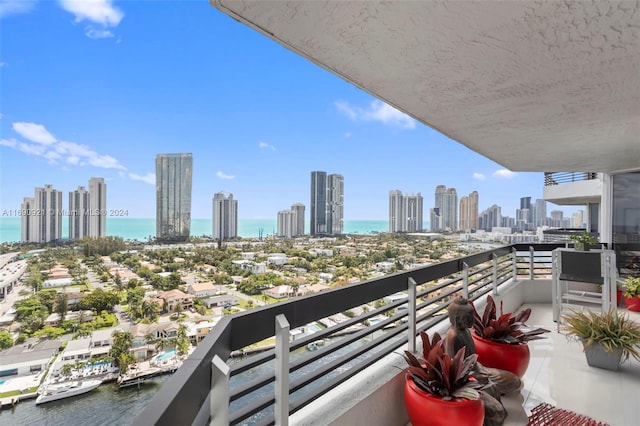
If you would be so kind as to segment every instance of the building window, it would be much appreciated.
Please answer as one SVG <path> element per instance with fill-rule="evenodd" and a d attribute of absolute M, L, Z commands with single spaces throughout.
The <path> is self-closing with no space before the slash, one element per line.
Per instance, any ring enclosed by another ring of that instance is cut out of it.
<path fill-rule="evenodd" d="M 613 176 L 613 243 L 640 243 L 640 190 L 640 172 L 618 174 Z"/>

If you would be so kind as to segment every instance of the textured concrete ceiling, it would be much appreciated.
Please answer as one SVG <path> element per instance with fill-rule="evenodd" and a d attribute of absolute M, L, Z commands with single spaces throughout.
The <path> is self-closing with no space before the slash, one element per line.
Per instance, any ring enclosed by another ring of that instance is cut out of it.
<path fill-rule="evenodd" d="M 218 9 L 264 34 L 454 140 L 514 171 L 593 171 L 612 172 L 640 168 L 640 3 L 636 1 L 609 2 L 569 1 L 390 1 L 266 1 L 210 0 Z"/>

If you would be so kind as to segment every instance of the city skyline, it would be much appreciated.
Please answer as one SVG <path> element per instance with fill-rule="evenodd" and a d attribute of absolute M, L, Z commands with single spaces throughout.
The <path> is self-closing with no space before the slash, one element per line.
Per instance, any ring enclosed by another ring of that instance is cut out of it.
<path fill-rule="evenodd" d="M 283 205 L 308 198 L 307 173 L 311 170 L 339 170 L 348 184 L 344 191 L 344 220 L 385 220 L 388 214 L 387 198 L 390 187 L 428 194 L 442 181 L 463 194 L 481 192 L 480 211 L 496 203 L 511 215 L 518 207 L 521 194 L 542 199 L 543 177 L 542 173 L 514 173 L 455 142 L 216 11 L 205 2 L 163 2 L 152 5 L 144 2 L 97 1 L 93 2 L 23 2 L 23 9 L 3 9 L 0 28 L 3 44 L 0 60 L 0 77 L 4 83 L 0 96 L 0 183 L 0 209 L 20 209 L 23 196 L 47 181 L 66 194 L 96 175 L 103 176 L 110 190 L 109 206 L 134 218 L 154 218 L 155 197 L 154 153 L 191 151 L 199 162 L 193 176 L 191 217 L 210 218 L 212 194 L 221 188 L 243 200 L 242 219 L 276 218 Z M 164 25 L 175 20 L 191 23 L 181 31 L 168 33 Z M 568 215 L 573 208 L 557 207 Z"/>

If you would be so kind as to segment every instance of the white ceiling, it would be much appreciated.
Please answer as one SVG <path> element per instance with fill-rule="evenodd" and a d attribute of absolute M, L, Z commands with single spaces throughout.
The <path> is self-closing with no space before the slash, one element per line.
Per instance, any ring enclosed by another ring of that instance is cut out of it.
<path fill-rule="evenodd" d="M 209 0 L 217 8 L 454 140 L 514 171 L 575 171 L 612 172 L 640 168 L 640 2 L 534 1 L 267 1 Z"/>

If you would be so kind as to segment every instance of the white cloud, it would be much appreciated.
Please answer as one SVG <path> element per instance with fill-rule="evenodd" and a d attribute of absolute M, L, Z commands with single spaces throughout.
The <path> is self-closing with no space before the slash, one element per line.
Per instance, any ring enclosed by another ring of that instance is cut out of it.
<path fill-rule="evenodd" d="M 337 101 L 333 103 L 336 109 L 341 112 L 354 121 L 362 120 L 363 121 L 376 121 L 386 125 L 408 129 L 414 129 L 416 121 L 407 115 L 387 104 L 378 100 L 373 100 L 367 108 L 354 107 L 343 101 Z"/>
<path fill-rule="evenodd" d="M 499 178 L 512 178 L 514 177 L 518 174 L 516 173 L 506 169 L 499 169 L 493 173 L 493 176 Z"/>
<path fill-rule="evenodd" d="M 216 174 L 217 177 L 221 179 L 233 179 L 236 177 L 234 176 L 225 174 L 223 171 L 218 171 Z"/>
<path fill-rule="evenodd" d="M 11 148 L 15 148 L 17 146 L 18 142 L 14 139 L 0 139 L 0 146 L 6 146 Z"/>
<path fill-rule="evenodd" d="M 487 177 L 483 174 L 476 172 L 473 173 L 473 178 L 477 180 L 485 180 L 486 178 Z"/>
<path fill-rule="evenodd" d="M 101 39 L 114 37 L 114 35 L 111 31 L 107 30 L 99 30 L 94 28 L 90 26 L 87 26 L 85 30 L 85 35 L 90 38 L 93 39 Z"/>
<path fill-rule="evenodd" d="M 0 145 L 6 146 L 27 154 L 43 157 L 53 164 L 62 161 L 70 165 L 78 165 L 82 166 L 89 165 L 101 168 L 125 170 L 127 169 L 115 158 L 109 155 L 98 153 L 89 147 L 75 142 L 59 141 L 42 125 L 34 123 L 20 122 L 14 122 L 12 126 L 16 133 L 28 140 L 35 143 L 31 144 L 18 141 L 14 139 L 6 140 L 7 139 L 0 140 Z"/>
<path fill-rule="evenodd" d="M 23 122 L 14 122 L 13 125 L 13 129 L 24 138 L 29 140 L 35 142 L 46 145 L 50 145 L 56 143 L 56 138 L 52 134 L 47 131 L 45 127 L 39 124 Z"/>
<path fill-rule="evenodd" d="M 133 173 L 129 173 L 129 176 L 132 180 L 136 180 L 144 182 L 153 185 L 155 185 L 156 181 L 156 177 L 154 173 L 148 173 L 147 175 L 143 176 Z"/>
<path fill-rule="evenodd" d="M 263 149 L 275 150 L 275 147 L 272 145 L 268 143 L 261 141 L 259 143 L 259 148 L 265 150 Z"/>
<path fill-rule="evenodd" d="M 108 27 L 114 27 L 118 25 L 124 16 L 124 13 L 113 5 L 111 0 L 59 0 L 60 6 L 65 10 L 73 14 L 77 23 L 86 20 Z"/>
<path fill-rule="evenodd" d="M 35 6 L 38 0 L 2 0 L 0 3 L 0 19 L 10 15 L 30 12 Z"/>

